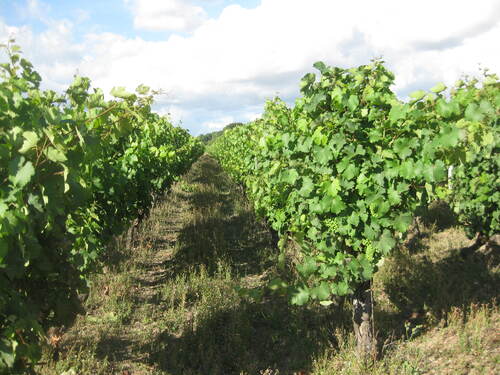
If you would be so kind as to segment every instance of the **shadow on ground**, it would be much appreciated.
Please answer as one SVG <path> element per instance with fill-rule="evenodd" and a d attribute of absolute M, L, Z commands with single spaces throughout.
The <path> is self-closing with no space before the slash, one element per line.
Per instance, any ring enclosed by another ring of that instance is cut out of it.
<path fill-rule="evenodd" d="M 464 250 L 469 248 L 471 242 L 461 229 L 452 226 L 456 223 L 452 212 L 442 202 L 430 209 L 430 216 L 423 218 L 424 225 L 421 232 L 414 234 L 412 238 L 389 258 L 378 276 L 380 280 L 379 288 L 392 304 L 390 310 L 383 306 L 379 318 L 386 340 L 389 334 L 398 337 L 410 337 L 415 331 L 415 327 L 419 327 L 418 331 L 422 333 L 425 328 L 437 325 L 446 326 L 449 313 L 455 309 L 462 310 L 464 322 L 471 305 L 498 304 L 498 292 L 500 288 L 500 249 L 497 244 L 487 244 L 465 257 Z"/>
<path fill-rule="evenodd" d="M 244 304 L 230 309 L 219 311 L 203 321 L 201 325 L 185 332 L 179 337 L 165 331 L 153 345 L 154 358 L 163 370 L 173 374 L 257 374 L 266 369 L 279 370 L 279 374 L 289 374 L 310 369 L 313 358 L 324 353 L 327 347 L 335 345 L 335 340 L 332 336 L 337 324 L 331 316 L 323 311 L 292 308 L 287 307 L 286 301 L 276 301 L 258 304 Z"/>
<path fill-rule="evenodd" d="M 221 264 L 229 265 L 232 279 L 214 283 L 212 288 L 226 288 L 225 290 L 208 297 L 203 296 L 211 292 L 195 288 L 187 293 L 189 301 L 187 305 L 192 322 L 185 325 L 181 333 L 166 328 L 154 342 L 147 344 L 143 351 L 151 351 L 153 362 L 169 374 L 259 374 L 261 370 L 278 369 L 280 374 L 291 374 L 296 371 L 309 369 L 314 358 L 334 344 L 333 332 L 346 322 L 345 316 L 334 318 L 333 309 L 319 308 L 302 308 L 290 306 L 286 297 L 265 297 L 257 302 L 239 295 L 234 287 L 240 284 L 242 279 L 249 278 L 261 279 L 271 272 L 276 263 L 277 249 L 269 230 L 264 223 L 256 218 L 250 205 L 242 194 L 240 188 L 231 182 L 212 158 L 205 155 L 186 177 L 186 193 L 183 198 L 189 200 L 191 207 L 190 219 L 179 233 L 175 254 L 168 265 L 168 279 L 184 273 L 192 274 L 198 269 L 205 270 L 209 278 L 220 278 Z"/>
<path fill-rule="evenodd" d="M 449 256 L 433 263 L 426 255 L 417 258 L 404 253 L 399 254 L 395 257 L 397 264 L 392 268 L 393 276 L 385 281 L 385 290 L 392 302 L 402 311 L 423 311 L 428 312 L 440 319 L 454 307 L 463 307 L 475 303 L 487 303 L 497 296 L 500 289 L 500 275 L 494 270 L 498 268 L 498 251 L 486 254 L 479 251 L 465 259 L 460 254 L 460 249 L 452 249 Z"/>
<path fill-rule="evenodd" d="M 194 191 L 186 197 L 191 203 L 191 217 L 179 233 L 175 255 L 173 259 L 175 273 L 197 266 L 204 265 L 209 272 L 217 271 L 218 265 L 221 261 L 230 264 L 235 272 L 240 275 L 261 273 L 273 265 L 272 259 L 277 255 L 277 249 L 269 230 L 263 222 L 255 217 L 252 207 L 243 195 L 239 187 L 232 183 L 212 158 L 204 156 L 196 167 L 186 177 L 187 183 L 194 185 Z"/>

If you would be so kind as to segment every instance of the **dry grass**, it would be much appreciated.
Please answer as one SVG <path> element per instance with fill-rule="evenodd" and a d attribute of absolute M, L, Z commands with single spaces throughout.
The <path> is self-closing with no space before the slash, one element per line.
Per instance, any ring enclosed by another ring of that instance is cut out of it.
<path fill-rule="evenodd" d="M 385 343 L 384 356 L 376 362 L 367 366 L 360 362 L 355 356 L 353 336 L 342 331 L 338 335 L 343 340 L 339 348 L 326 353 L 315 361 L 311 374 L 318 375 L 336 374 L 349 375 L 368 374 L 379 375 L 415 375 L 419 374 L 448 375 L 468 374 L 487 375 L 498 374 L 500 357 L 500 313 L 497 307 L 490 305 L 471 305 L 467 310 L 455 308 L 447 316 L 448 326 L 443 328 L 433 327 L 415 339 L 400 339 Z"/>

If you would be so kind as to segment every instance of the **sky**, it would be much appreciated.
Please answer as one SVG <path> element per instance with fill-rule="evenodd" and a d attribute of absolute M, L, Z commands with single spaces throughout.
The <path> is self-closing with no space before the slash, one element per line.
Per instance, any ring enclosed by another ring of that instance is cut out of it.
<path fill-rule="evenodd" d="M 63 92 L 76 74 L 89 77 L 94 87 L 100 87 L 107 93 L 115 86 L 124 86 L 132 91 L 141 83 L 164 92 L 156 98 L 155 111 L 170 116 L 173 122 L 188 129 L 194 135 L 215 131 L 232 122 L 248 122 L 260 116 L 266 100 L 278 96 L 291 105 L 299 95 L 299 81 L 305 73 L 314 72 L 313 63 L 320 60 L 331 66 L 352 67 L 369 63 L 373 58 L 381 57 L 395 74 L 394 91 L 403 99 L 412 91 L 430 88 L 440 81 L 450 86 L 463 75 L 479 75 L 483 67 L 500 74 L 500 0 L 423 0 L 415 1 L 393 0 L 64 0 L 0 0 L 0 44 L 12 36 L 43 78 L 43 88 Z"/>

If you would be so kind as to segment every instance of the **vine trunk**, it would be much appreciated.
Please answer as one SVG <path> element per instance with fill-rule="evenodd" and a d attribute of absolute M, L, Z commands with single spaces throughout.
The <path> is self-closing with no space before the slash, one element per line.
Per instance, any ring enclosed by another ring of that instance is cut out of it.
<path fill-rule="evenodd" d="M 373 309 L 373 297 L 370 280 L 360 284 L 353 295 L 353 322 L 357 345 L 357 349 L 358 355 L 364 359 L 368 359 L 376 356 L 376 340 L 374 334 Z"/>

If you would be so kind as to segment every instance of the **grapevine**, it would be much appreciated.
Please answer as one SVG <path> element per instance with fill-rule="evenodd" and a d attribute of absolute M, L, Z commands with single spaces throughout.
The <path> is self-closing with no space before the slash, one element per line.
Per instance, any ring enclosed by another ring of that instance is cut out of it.
<path fill-rule="evenodd" d="M 167 119 L 151 112 L 152 94 L 149 88 L 140 85 L 134 94 L 118 87 L 112 90 L 113 100 L 106 101 L 101 89 L 92 89 L 89 78 L 77 77 L 63 95 L 40 89 L 41 78 L 30 62 L 21 56 L 19 47 L 11 42 L 3 47 L 11 60 L 0 66 L 0 240 L 0 372 L 12 367 L 20 360 L 36 362 L 40 355 L 40 342 L 48 325 L 65 323 L 72 315 L 78 302 L 77 293 L 87 287 L 86 278 L 105 255 L 107 243 L 111 237 L 122 232 L 135 218 L 146 215 L 155 197 L 164 192 L 191 164 L 203 151 L 201 144 L 182 129 L 174 127 Z"/>
<path fill-rule="evenodd" d="M 303 262 L 296 267 L 302 277 L 291 302 L 300 305 L 315 299 L 328 306 L 332 295 L 351 295 L 371 301 L 371 293 L 365 293 L 381 259 L 389 255 L 408 230 L 416 212 L 438 197 L 448 199 L 454 206 L 463 224 L 472 232 L 483 231 L 490 235 L 499 231 L 498 127 L 499 85 L 497 76 L 487 74 L 481 88 L 476 87 L 478 81 L 460 82 L 447 98 L 444 84 L 438 84 L 428 92 L 422 90 L 412 93 L 408 101 L 401 101 L 390 89 L 395 77 L 380 61 L 349 69 L 327 66 L 319 61 L 314 65 L 320 72 L 320 77 L 308 72 L 300 82 L 302 95 L 291 108 L 278 98 L 267 102 L 262 119 L 239 128 L 227 131 L 211 145 L 210 150 L 231 175 L 244 183 L 257 212 L 266 218 L 282 238 L 292 237 L 301 247 Z M 447 170 L 450 165 L 456 166 L 457 171 L 450 191 L 447 187 Z M 368 306 L 365 302 L 354 306 Z"/>

